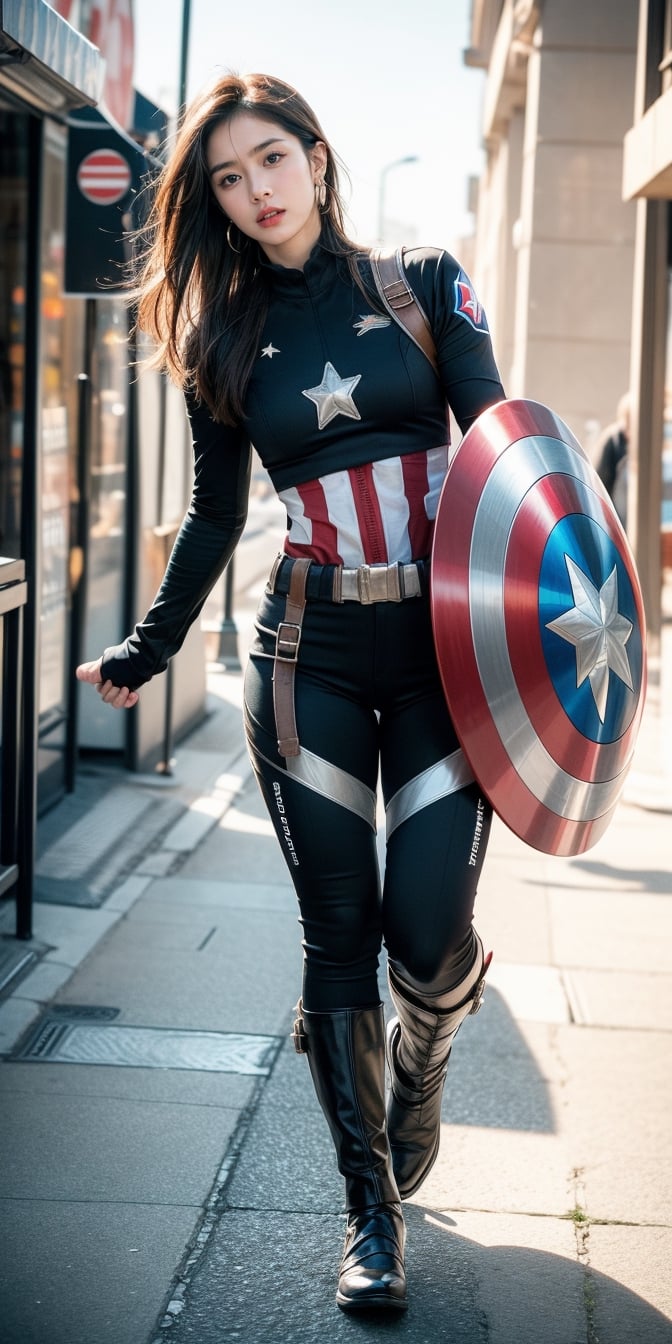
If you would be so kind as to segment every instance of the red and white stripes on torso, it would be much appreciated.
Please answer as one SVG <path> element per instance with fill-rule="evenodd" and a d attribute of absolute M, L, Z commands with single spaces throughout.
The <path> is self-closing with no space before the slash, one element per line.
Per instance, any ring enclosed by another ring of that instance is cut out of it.
<path fill-rule="evenodd" d="M 441 488 L 447 470 L 448 446 L 442 445 L 431 450 L 393 457 L 332 473 L 307 483 L 281 491 L 279 497 L 287 512 L 289 528 L 284 548 L 290 556 L 307 556 L 319 564 L 339 563 L 349 567 L 379 563 L 407 563 L 430 555 L 433 528 Z"/>

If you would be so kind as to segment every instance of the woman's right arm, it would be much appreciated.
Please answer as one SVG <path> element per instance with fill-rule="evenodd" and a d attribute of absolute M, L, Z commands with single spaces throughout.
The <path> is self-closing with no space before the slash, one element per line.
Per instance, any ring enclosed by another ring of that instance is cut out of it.
<path fill-rule="evenodd" d="M 199 614 L 211 590 L 234 551 L 246 521 L 252 449 L 243 431 L 215 424 L 207 408 L 188 395 L 187 408 L 192 431 L 194 451 L 194 485 L 190 505 L 178 533 L 160 588 L 146 616 L 137 624 L 133 633 L 119 645 L 105 650 L 101 660 L 77 668 L 78 679 L 92 682 L 107 702 L 118 708 L 131 707 L 137 700 L 137 688 L 165 669 L 170 658 L 180 649 L 189 628 Z"/>

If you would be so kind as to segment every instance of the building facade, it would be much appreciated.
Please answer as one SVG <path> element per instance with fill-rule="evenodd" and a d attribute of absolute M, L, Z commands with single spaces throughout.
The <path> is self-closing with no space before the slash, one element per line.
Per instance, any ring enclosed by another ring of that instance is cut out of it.
<path fill-rule="evenodd" d="M 182 398 L 155 373 L 139 381 L 133 365 L 132 318 L 121 286 L 126 200 L 132 201 L 148 161 L 131 116 L 124 128 L 107 108 L 111 99 L 118 111 L 140 105 L 146 120 L 148 103 L 131 96 L 132 43 L 120 71 L 63 15 L 94 28 L 103 44 L 113 15 L 129 24 L 130 0 L 50 5 L 43 0 L 0 0 L 0 357 L 3 363 L 0 408 L 0 554 L 25 560 L 29 595 L 25 626 L 25 659 L 35 736 L 38 813 L 54 804 L 71 786 L 82 750 L 117 752 L 129 768 L 147 770 L 165 764 L 170 738 L 186 731 L 204 715 L 205 659 L 203 639 L 196 630 L 169 680 L 159 679 L 135 716 L 111 716 L 74 680 L 74 666 L 122 638 L 149 604 L 188 497 L 190 448 Z M 100 251 L 116 233 L 122 239 L 108 261 Z M 119 210 L 110 200 L 118 180 Z"/>
<path fill-rule="evenodd" d="M 77 420 L 75 375 L 81 366 L 83 312 L 81 304 L 66 305 L 63 295 L 65 164 L 68 114 L 74 107 L 95 105 L 102 87 L 103 64 L 100 52 L 43 3 L 0 0 L 0 553 L 25 565 L 27 599 L 24 612 L 20 686 L 21 752 L 25 785 L 21 810 L 34 811 L 33 775 L 37 764 L 40 799 L 50 796 L 64 778 L 70 694 L 68 680 L 71 586 L 71 445 Z M 8 795 L 12 784 L 3 780 L 2 847 L 11 851 L 14 837 L 5 833 L 7 818 L 17 821 L 16 800 Z M 22 818 L 27 832 L 32 830 L 33 818 Z"/>
<path fill-rule="evenodd" d="M 555 408 L 582 442 L 610 420 L 629 379 L 635 209 L 621 199 L 623 140 L 631 116 L 636 66 L 637 0 L 614 4 L 611 0 L 550 0 L 536 4 L 529 0 L 474 0 L 469 63 L 487 70 L 482 122 L 487 161 L 478 196 L 475 276 L 487 310 L 508 395 L 533 397 Z"/>
<path fill-rule="evenodd" d="M 618 402 L 627 391 L 632 405 L 628 479 L 627 530 L 639 569 L 653 651 L 660 635 L 663 564 L 670 556 L 667 488 L 672 496 L 672 463 L 665 455 L 665 408 L 672 402 L 669 356 L 669 200 L 672 195 L 671 0 L 473 0 L 467 63 L 486 71 L 482 124 L 487 163 L 478 188 L 474 275 L 489 316 L 507 395 L 528 397 L 548 404 L 564 419 L 594 459 L 601 433 L 614 419 Z"/>
<path fill-rule="evenodd" d="M 654 609 L 662 574 L 672 570 L 672 302 L 672 233 L 671 222 L 672 182 L 672 0 L 640 0 L 639 9 L 636 81 L 632 122 L 624 140 L 623 195 L 636 211 L 632 329 L 631 387 L 634 407 L 630 478 L 632 482 L 628 526 L 650 607 Z M 652 519 L 661 518 L 660 544 Z"/>

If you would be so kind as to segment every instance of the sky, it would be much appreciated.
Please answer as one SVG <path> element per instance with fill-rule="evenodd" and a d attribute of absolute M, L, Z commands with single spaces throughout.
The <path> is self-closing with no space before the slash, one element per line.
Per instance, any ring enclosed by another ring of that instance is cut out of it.
<path fill-rule="evenodd" d="M 270 73 L 297 87 L 313 109 L 349 175 L 341 178 L 351 234 L 361 242 L 374 242 L 379 232 L 381 180 L 383 184 L 387 240 L 454 248 L 459 238 L 471 232 L 473 221 L 466 209 L 468 177 L 480 173 L 483 162 L 480 134 L 483 73 L 463 66 L 463 49 L 469 45 L 471 0 L 237 0 L 236 4 L 213 4 L 213 0 L 191 0 L 187 99 L 228 71 Z M 173 115 L 178 101 L 183 0 L 134 0 L 136 55 L 134 81 L 140 91 Z M 384 171 L 405 156 L 415 156 L 418 161 Z"/>

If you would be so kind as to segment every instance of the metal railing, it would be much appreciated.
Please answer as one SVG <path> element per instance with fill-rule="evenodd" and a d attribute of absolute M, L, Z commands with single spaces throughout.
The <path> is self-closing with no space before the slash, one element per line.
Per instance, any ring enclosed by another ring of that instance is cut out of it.
<path fill-rule="evenodd" d="M 0 778 L 0 896 L 14 895 L 16 902 L 16 937 L 28 940 L 32 934 L 32 912 L 35 829 L 35 750 L 34 735 L 26 721 L 23 689 L 26 672 L 24 665 L 24 608 L 28 599 L 24 560 L 0 557 L 0 623 L 2 646 L 2 688 Z"/>

